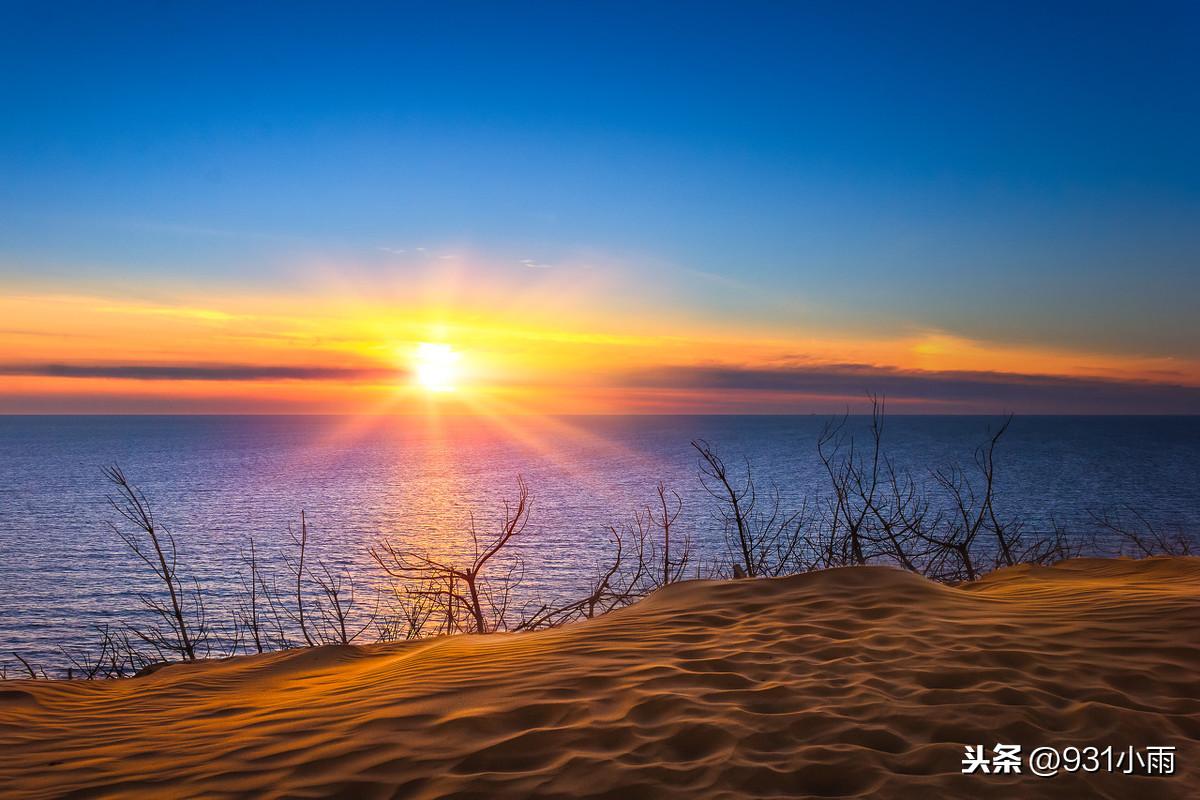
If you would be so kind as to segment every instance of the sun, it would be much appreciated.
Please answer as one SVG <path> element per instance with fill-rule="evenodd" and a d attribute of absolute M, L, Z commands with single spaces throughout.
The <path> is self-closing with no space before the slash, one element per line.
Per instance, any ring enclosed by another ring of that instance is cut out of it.
<path fill-rule="evenodd" d="M 448 344 L 422 342 L 417 345 L 413 360 L 413 376 L 415 384 L 430 392 L 448 392 L 456 390 L 461 355 Z"/>

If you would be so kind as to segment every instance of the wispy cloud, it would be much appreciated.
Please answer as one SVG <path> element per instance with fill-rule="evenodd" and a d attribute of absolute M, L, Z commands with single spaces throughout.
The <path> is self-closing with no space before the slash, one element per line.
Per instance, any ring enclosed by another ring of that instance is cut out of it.
<path fill-rule="evenodd" d="M 0 329 L 0 335 L 4 336 L 23 337 L 50 338 L 58 339 L 65 338 L 82 338 L 83 334 L 71 333 L 65 333 L 58 331 L 13 328 L 7 329 Z"/>
<path fill-rule="evenodd" d="M 227 321 L 235 319 L 249 319 L 244 315 L 237 315 L 215 309 L 172 306 L 138 305 L 131 304 L 98 306 L 95 310 L 106 313 L 147 315 L 216 321 Z"/>
<path fill-rule="evenodd" d="M 553 269 L 553 264 L 538 262 L 532 259 L 523 259 L 519 262 L 526 267 L 532 269 Z"/>

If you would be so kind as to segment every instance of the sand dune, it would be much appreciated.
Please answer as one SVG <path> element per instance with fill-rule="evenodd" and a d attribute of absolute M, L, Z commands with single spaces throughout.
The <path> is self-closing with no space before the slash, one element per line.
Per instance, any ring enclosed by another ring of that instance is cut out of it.
<path fill-rule="evenodd" d="M 851 568 L 770 581 L 700 582 L 677 585 L 631 608 L 588 623 L 536 634 L 459 637 L 399 646 L 333 647 L 166 668 L 144 678 L 107 682 L 9 682 L 0 684 L 0 796 L 116 796 L 143 797 L 591 797 L 624 798 L 771 797 L 1200 797 L 1200 558 L 1135 561 L 1078 560 L 1053 568 L 1014 568 L 959 590 L 886 568 Z M 1175 745 L 1178 770 L 1174 777 L 1078 773 L 1050 778 L 960 774 L 963 745 Z"/>

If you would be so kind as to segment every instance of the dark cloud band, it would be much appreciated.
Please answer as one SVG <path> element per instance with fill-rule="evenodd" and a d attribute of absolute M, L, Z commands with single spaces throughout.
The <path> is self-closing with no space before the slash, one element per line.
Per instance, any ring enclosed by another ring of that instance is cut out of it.
<path fill-rule="evenodd" d="M 166 381 L 268 381 L 272 380 L 341 381 L 395 379 L 401 370 L 366 367 L 240 365 L 103 365 L 60 364 L 0 365 L 0 375 L 78 378 L 99 378 Z"/>
<path fill-rule="evenodd" d="M 719 366 L 684 366 L 640 371 L 626 376 L 623 384 L 631 388 L 656 388 L 715 392 L 732 391 L 792 394 L 819 397 L 861 397 L 867 391 L 883 393 L 893 400 L 954 404 L 1015 410 L 1036 409 L 1047 412 L 1200 414 L 1200 387 L 1164 382 L 989 372 L 903 370 L 865 365 L 845 364 L 808 367 L 746 368 Z"/>
<path fill-rule="evenodd" d="M 631 390 L 659 389 L 713 396 L 731 392 L 777 398 L 860 399 L 866 391 L 886 394 L 890 400 L 930 410 L 1009 410 L 1021 413 L 1112 413 L 1200 414 L 1200 388 L 1166 381 L 1128 380 L 990 372 L 905 370 L 856 364 L 759 368 L 706 365 L 650 368 L 618 376 L 608 384 Z M 47 363 L 0 366 L 0 375 L 164 381 L 393 381 L 403 376 L 403 370 L 356 366 L 329 366 L 94 364 Z M 744 403 L 751 408 L 755 403 L 752 397 Z"/>

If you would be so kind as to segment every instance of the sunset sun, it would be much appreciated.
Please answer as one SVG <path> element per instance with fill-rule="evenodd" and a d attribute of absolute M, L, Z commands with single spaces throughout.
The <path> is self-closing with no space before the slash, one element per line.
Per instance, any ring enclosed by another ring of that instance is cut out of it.
<path fill-rule="evenodd" d="M 413 375 L 415 384 L 428 392 L 447 392 L 456 390 L 459 376 L 459 363 L 461 355 L 448 344 L 422 342 L 417 346 L 413 361 Z"/>

